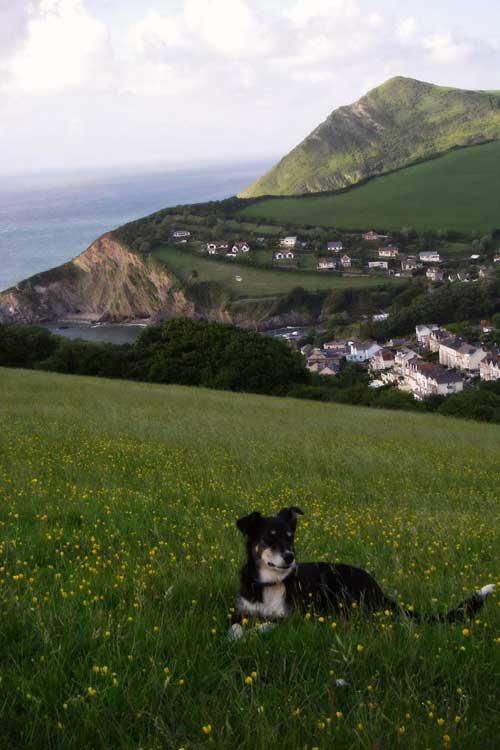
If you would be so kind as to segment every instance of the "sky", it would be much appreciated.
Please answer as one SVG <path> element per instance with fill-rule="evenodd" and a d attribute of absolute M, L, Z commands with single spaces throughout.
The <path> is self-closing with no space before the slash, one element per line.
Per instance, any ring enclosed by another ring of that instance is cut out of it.
<path fill-rule="evenodd" d="M 153 0 L 0 0 L 0 174 L 116 167 L 192 165 L 215 161 L 244 161 L 281 157 L 321 122 L 336 107 L 347 104 L 394 75 L 404 75 L 435 83 L 465 88 L 500 89 L 500 4 L 491 0 L 378 0 Z"/>

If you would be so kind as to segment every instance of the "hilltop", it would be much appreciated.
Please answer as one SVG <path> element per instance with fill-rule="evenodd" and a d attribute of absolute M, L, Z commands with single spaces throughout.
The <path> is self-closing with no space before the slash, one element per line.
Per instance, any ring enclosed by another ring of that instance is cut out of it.
<path fill-rule="evenodd" d="M 266 174 L 240 194 L 246 198 L 266 195 L 287 195 L 336 190 L 350 186 L 375 175 L 379 175 L 443 153 L 453 148 L 473 145 L 500 138 L 500 93 L 494 92 L 470 91 L 439 86 L 404 77 L 395 77 L 371 91 L 353 104 L 336 109 L 318 127 Z"/>
<path fill-rule="evenodd" d="M 293 620 L 263 638 L 248 638 L 232 647 L 226 641 L 229 609 L 234 605 L 243 545 L 235 519 L 255 508 L 267 513 L 295 503 L 305 511 L 296 539 L 299 559 L 340 560 L 368 568 L 392 595 L 426 612 L 443 611 L 481 584 L 497 580 L 500 525 L 497 485 L 500 428 L 424 414 L 397 413 L 178 387 L 0 369 L 0 420 L 10 427 L 0 434 L 1 475 L 2 611 L 0 670 L 3 677 L 0 746 L 40 748 L 63 746 L 74 748 L 201 747 L 254 749 L 268 747 L 442 747 L 445 734 L 451 747 L 488 747 L 500 728 L 496 683 L 500 669 L 500 610 L 494 598 L 465 633 L 460 626 L 409 623 L 385 616 Z"/>

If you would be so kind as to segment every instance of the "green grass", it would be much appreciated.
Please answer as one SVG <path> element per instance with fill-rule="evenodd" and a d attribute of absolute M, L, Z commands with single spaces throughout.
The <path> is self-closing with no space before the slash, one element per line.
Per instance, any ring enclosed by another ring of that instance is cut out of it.
<path fill-rule="evenodd" d="M 370 569 L 390 593 L 426 611 L 444 609 L 478 586 L 499 578 L 500 518 L 498 479 L 500 428 L 437 417 L 206 391 L 0 369 L 0 419 L 0 603 L 0 748 L 90 748 L 94 749 L 263 748 L 496 748 L 499 729 L 500 610 L 495 596 L 465 636 L 461 626 L 419 625 L 385 616 L 317 619 L 297 617 L 265 636 L 251 635 L 233 646 L 226 641 L 229 609 L 234 605 L 243 541 L 235 526 L 236 517 L 256 508 L 268 513 L 298 503 L 306 513 L 299 526 L 297 549 L 300 559 L 341 559 Z M 346 688 L 335 687 L 338 678 L 347 680 Z"/>
<path fill-rule="evenodd" d="M 387 283 L 398 283 L 398 279 L 363 276 L 337 276 L 312 272 L 276 270 L 252 267 L 234 262 L 222 262 L 195 254 L 187 250 L 166 246 L 153 251 L 154 256 L 163 263 L 184 283 L 188 283 L 193 270 L 198 272 L 197 282 L 208 281 L 216 281 L 229 290 L 234 298 L 244 298 L 283 295 L 299 286 L 311 291 L 319 291 L 332 289 L 367 288 Z M 236 281 L 237 274 L 243 278 L 241 282 Z"/>
<path fill-rule="evenodd" d="M 253 204 L 241 213 L 246 217 L 260 217 L 286 223 L 307 223 L 353 230 L 364 230 L 374 227 L 390 231 L 409 226 L 418 231 L 448 229 L 466 232 L 473 231 L 487 231 L 500 226 L 500 210 L 498 200 L 500 189 L 500 141 L 455 151 L 441 157 L 392 174 L 376 178 L 364 185 L 341 194 L 299 198 L 271 199 Z"/>

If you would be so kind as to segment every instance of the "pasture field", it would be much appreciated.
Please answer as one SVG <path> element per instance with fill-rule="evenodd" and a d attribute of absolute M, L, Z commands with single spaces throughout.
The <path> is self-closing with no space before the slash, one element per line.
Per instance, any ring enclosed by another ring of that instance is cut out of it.
<path fill-rule="evenodd" d="M 497 748 L 500 729 L 500 598 L 493 596 L 475 621 L 464 625 L 419 625 L 381 612 L 369 620 L 356 610 L 349 617 L 297 616 L 262 637 L 248 632 L 244 640 L 230 645 L 226 637 L 244 543 L 234 524 L 238 516 L 256 508 L 268 513 L 296 503 L 306 512 L 298 524 L 298 559 L 337 559 L 368 568 L 393 596 L 426 612 L 443 611 L 480 585 L 500 580 L 499 427 L 423 415 L 182 388 L 0 369 L 1 414 L 0 453 L 0 748 L 185 749 L 325 748 Z"/>
<path fill-rule="evenodd" d="M 369 288 L 390 283 L 401 283 L 396 279 L 390 277 L 362 276 L 338 276 L 310 271 L 296 271 L 276 270 L 254 267 L 234 262 L 222 262 L 197 255 L 189 251 L 166 245 L 154 251 L 153 255 L 164 264 L 184 283 L 189 283 L 193 269 L 198 275 L 195 281 L 216 281 L 229 290 L 234 298 L 244 298 L 283 295 L 300 286 L 309 291 L 322 291 L 332 289 Z M 242 281 L 237 281 L 235 276 L 240 276 Z"/>
<path fill-rule="evenodd" d="M 264 218 L 285 223 L 308 224 L 342 229 L 365 230 L 372 228 L 396 231 L 407 225 L 418 231 L 447 229 L 466 232 L 479 231 L 487 232 L 500 226 L 500 210 L 498 199 L 500 188 L 500 140 L 492 143 L 457 150 L 440 157 L 373 180 L 342 194 L 321 196 L 272 199 L 257 202 L 242 211 L 241 216 L 249 218 Z"/>

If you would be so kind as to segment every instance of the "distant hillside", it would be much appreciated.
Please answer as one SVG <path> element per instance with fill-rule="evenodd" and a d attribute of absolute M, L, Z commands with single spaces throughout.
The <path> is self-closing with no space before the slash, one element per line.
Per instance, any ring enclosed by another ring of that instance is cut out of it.
<path fill-rule="evenodd" d="M 340 229 L 364 230 L 371 227 L 381 230 L 398 231 L 406 225 L 419 232 L 426 231 L 451 230 L 461 232 L 487 232 L 500 227 L 498 196 L 500 192 L 500 141 L 453 151 L 440 157 L 377 178 L 339 194 L 275 198 L 254 202 L 240 213 L 245 219 L 278 221 L 287 224 L 309 224 Z"/>
<path fill-rule="evenodd" d="M 403 77 L 395 77 L 371 91 L 354 104 L 338 108 L 319 126 L 265 175 L 244 191 L 240 196 L 246 198 L 264 195 L 284 195 L 335 190 L 355 184 L 368 177 L 384 173 L 442 153 L 454 147 L 472 145 L 500 138 L 500 94 L 496 92 L 484 92 L 447 88 Z"/>

